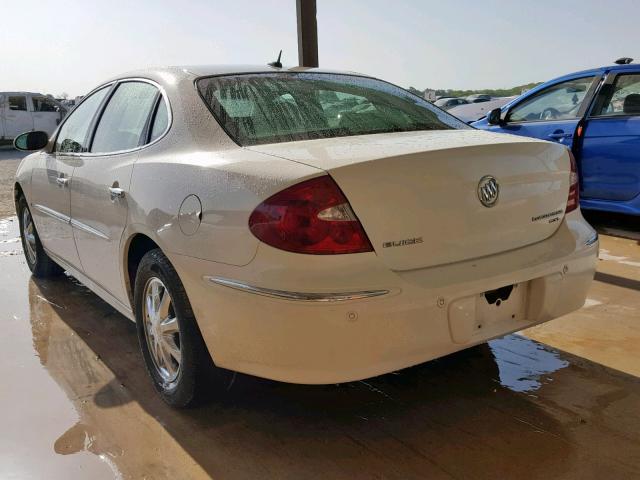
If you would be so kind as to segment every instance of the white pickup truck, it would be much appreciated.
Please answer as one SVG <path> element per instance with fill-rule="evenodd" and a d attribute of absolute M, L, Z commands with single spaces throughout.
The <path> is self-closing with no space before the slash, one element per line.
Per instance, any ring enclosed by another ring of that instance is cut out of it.
<path fill-rule="evenodd" d="M 25 132 L 35 130 L 44 131 L 51 135 L 67 112 L 66 108 L 54 99 L 38 93 L 22 92 L 0 92 L 0 141 L 10 141 L 18 135 Z"/>

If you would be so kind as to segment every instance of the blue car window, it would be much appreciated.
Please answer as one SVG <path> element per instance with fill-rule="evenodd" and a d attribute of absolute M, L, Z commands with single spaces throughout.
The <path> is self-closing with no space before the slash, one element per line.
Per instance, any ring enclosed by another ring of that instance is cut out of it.
<path fill-rule="evenodd" d="M 613 86 L 598 111 L 593 113 L 593 116 L 601 116 L 605 117 L 614 116 L 625 116 L 629 115 L 640 116 L 640 73 L 628 74 L 618 75 L 615 80 Z"/>
<path fill-rule="evenodd" d="M 578 117 L 578 113 L 587 92 L 595 77 L 590 76 L 558 83 L 544 89 L 512 108 L 509 113 L 507 122 L 524 122 L 573 119 Z"/>

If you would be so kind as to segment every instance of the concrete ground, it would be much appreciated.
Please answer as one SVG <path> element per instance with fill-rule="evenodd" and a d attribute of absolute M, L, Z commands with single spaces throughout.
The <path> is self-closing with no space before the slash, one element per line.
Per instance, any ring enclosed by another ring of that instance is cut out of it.
<path fill-rule="evenodd" d="M 17 163 L 12 153 L 0 152 L 0 218 L 0 243 L 1 358 L 0 417 L 0 479 L 194 478 L 239 479 L 257 478 L 438 479 L 631 479 L 640 477 L 640 237 L 637 219 L 590 217 L 602 233 L 599 270 L 584 308 L 557 320 L 436 361 L 366 381 L 326 386 L 295 386 L 239 375 L 218 401 L 197 409 L 176 412 L 163 404 L 154 391 L 141 362 L 134 325 L 70 277 L 47 281 L 31 279 L 23 258 L 10 199 L 11 171 Z"/>

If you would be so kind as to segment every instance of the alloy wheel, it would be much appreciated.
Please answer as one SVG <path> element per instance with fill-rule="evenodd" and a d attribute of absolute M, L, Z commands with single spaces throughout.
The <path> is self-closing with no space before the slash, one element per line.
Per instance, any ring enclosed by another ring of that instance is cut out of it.
<path fill-rule="evenodd" d="M 24 240 L 25 253 L 30 264 L 35 264 L 37 259 L 36 248 L 37 250 L 34 224 L 28 208 L 24 208 L 22 214 L 22 233 Z"/>
<path fill-rule="evenodd" d="M 163 282 L 158 277 L 151 277 L 146 283 L 144 291 L 143 319 L 145 323 L 144 328 L 148 349 L 156 370 L 165 384 L 170 384 L 176 381 L 180 372 L 181 358 L 180 330 L 170 294 Z"/>

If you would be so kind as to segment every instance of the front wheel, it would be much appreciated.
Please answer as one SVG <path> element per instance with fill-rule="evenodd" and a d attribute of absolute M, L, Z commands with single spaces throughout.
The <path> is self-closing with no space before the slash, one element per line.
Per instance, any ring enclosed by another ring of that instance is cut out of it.
<path fill-rule="evenodd" d="M 166 403 L 174 407 L 186 407 L 203 400 L 206 396 L 224 376 L 223 372 L 215 368 L 198 327 L 184 288 L 175 270 L 167 258 L 158 248 L 144 255 L 137 270 L 134 293 L 137 329 L 139 342 L 146 366 L 155 387 Z"/>
<path fill-rule="evenodd" d="M 17 208 L 22 245 L 27 264 L 32 273 L 36 277 L 43 278 L 56 276 L 63 273 L 63 269 L 54 262 L 45 252 L 40 240 L 28 206 L 25 198 L 22 196 L 18 199 Z"/>

